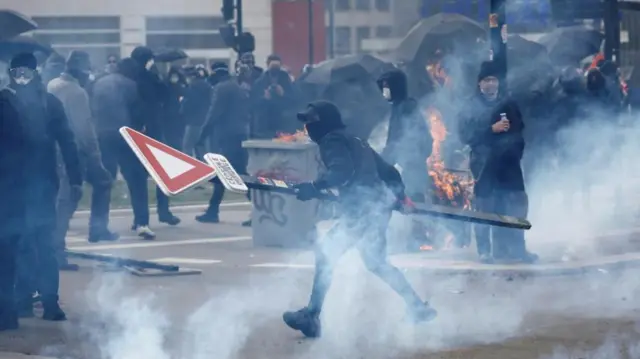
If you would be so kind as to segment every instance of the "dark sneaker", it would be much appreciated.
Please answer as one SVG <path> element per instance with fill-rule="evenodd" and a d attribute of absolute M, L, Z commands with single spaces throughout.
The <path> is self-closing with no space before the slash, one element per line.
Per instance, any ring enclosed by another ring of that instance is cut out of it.
<path fill-rule="evenodd" d="M 181 222 L 180 218 L 177 217 L 171 213 L 166 213 L 164 214 L 159 214 L 158 218 L 159 222 L 167 224 L 173 226 L 177 225 Z"/>
<path fill-rule="evenodd" d="M 147 226 L 139 226 L 135 229 L 139 237 L 144 240 L 154 240 L 156 237 L 155 233 Z"/>
<path fill-rule="evenodd" d="M 195 217 L 195 220 L 201 223 L 220 223 L 219 216 L 216 214 L 204 213 L 206 214 L 199 215 Z"/>
<path fill-rule="evenodd" d="M 321 334 L 321 323 L 319 317 L 310 312 L 308 308 L 304 308 L 294 312 L 285 312 L 283 315 L 283 319 L 286 325 L 295 330 L 300 331 L 308 338 L 318 338 Z"/>
<path fill-rule="evenodd" d="M 480 262 L 484 264 L 492 264 L 494 263 L 494 259 L 490 254 L 486 253 L 484 254 L 480 254 L 479 259 Z"/>
<path fill-rule="evenodd" d="M 61 309 L 57 302 L 53 304 L 43 305 L 44 309 L 42 319 L 49 321 L 66 321 L 67 319 L 65 312 Z"/>
<path fill-rule="evenodd" d="M 418 306 L 407 309 L 407 319 L 411 322 L 415 324 L 429 322 L 437 317 L 437 311 L 431 307 L 427 302 L 426 302 Z"/>
<path fill-rule="evenodd" d="M 252 222 L 251 220 L 247 220 L 241 223 L 243 224 L 240 224 L 244 227 L 250 227 L 252 226 Z"/>
<path fill-rule="evenodd" d="M 107 230 L 105 231 L 98 231 L 90 233 L 89 236 L 88 241 L 91 243 L 96 243 L 102 241 L 117 241 L 120 237 L 118 233 L 112 232 Z"/>

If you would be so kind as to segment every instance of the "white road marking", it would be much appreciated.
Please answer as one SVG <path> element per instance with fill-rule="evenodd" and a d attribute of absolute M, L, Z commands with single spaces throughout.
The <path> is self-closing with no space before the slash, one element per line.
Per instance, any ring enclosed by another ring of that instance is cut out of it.
<path fill-rule="evenodd" d="M 250 267 L 263 268 L 294 268 L 309 269 L 313 269 L 315 266 L 311 264 L 305 264 L 285 263 L 262 263 L 264 264 L 260 264 L 250 265 Z"/>
<path fill-rule="evenodd" d="M 73 235 L 75 236 L 67 236 L 65 240 L 66 243 L 85 243 L 89 244 L 88 240 L 88 236 L 77 236 Z M 119 238 L 120 241 L 127 240 L 133 240 L 140 239 L 139 237 L 135 236 L 123 236 Z"/>
<path fill-rule="evenodd" d="M 170 241 L 151 241 L 145 242 L 125 243 L 81 246 L 71 247 L 67 248 L 70 250 L 80 250 L 97 251 L 102 250 L 123 249 L 146 248 L 172 246 L 180 245 L 203 244 L 220 243 L 250 240 L 252 236 L 238 236 L 236 237 L 221 237 L 215 238 L 193 239 Z"/>
<path fill-rule="evenodd" d="M 223 261 L 219 260 L 201 259 L 193 258 L 186 258 L 168 257 L 166 258 L 151 259 L 150 261 L 155 262 L 173 264 L 179 264 L 206 265 L 220 263 Z"/>

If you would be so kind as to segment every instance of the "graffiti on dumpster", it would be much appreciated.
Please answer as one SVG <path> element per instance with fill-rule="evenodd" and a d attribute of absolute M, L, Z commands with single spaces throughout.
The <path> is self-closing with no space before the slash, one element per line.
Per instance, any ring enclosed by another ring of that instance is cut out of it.
<path fill-rule="evenodd" d="M 288 218 L 284 211 L 286 202 L 284 197 L 279 193 L 264 191 L 253 191 L 252 195 L 253 197 L 253 202 L 255 209 L 259 211 L 260 215 L 258 219 L 259 224 L 265 221 L 270 221 L 279 226 L 284 226 L 288 223 Z"/>

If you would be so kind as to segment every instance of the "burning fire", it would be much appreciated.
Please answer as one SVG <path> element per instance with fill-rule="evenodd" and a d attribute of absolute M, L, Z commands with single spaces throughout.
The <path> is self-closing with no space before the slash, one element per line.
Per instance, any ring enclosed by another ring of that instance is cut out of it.
<path fill-rule="evenodd" d="M 456 207 L 461 207 L 467 209 L 471 208 L 470 196 L 472 191 L 473 180 L 466 179 L 459 175 L 453 173 L 446 169 L 441 150 L 443 144 L 447 136 L 447 130 L 442 119 L 441 114 L 436 108 L 430 108 L 425 112 L 429 120 L 433 139 L 432 155 L 427 159 L 428 171 L 429 175 L 433 180 L 436 199 L 441 204 L 447 204 Z"/>
<path fill-rule="evenodd" d="M 294 134 L 286 133 L 278 133 L 276 138 L 274 138 L 274 141 L 280 142 L 299 143 L 304 143 L 309 142 L 309 139 L 308 134 L 306 128 L 303 130 L 297 130 Z"/>

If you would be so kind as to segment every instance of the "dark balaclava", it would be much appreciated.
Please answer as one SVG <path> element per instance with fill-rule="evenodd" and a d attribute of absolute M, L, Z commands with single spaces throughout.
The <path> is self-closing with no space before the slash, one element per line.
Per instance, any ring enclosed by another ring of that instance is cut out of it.
<path fill-rule="evenodd" d="M 399 69 L 394 69 L 385 73 L 378 79 L 377 84 L 383 95 L 387 100 L 393 103 L 398 103 L 408 98 L 408 84 L 407 77 L 403 71 Z"/>
<path fill-rule="evenodd" d="M 11 87 L 17 91 L 19 91 L 34 88 L 40 80 L 37 71 L 37 58 L 31 53 L 22 53 L 15 56 L 11 61 L 9 69 L 9 74 L 11 78 Z"/>
<path fill-rule="evenodd" d="M 146 70 L 150 70 L 154 64 L 154 54 L 152 50 L 146 47 L 142 46 L 138 46 L 133 50 L 131 54 L 131 58 L 137 62 L 139 66 L 143 66 Z"/>
<path fill-rule="evenodd" d="M 343 122 L 340 112 L 336 105 L 328 101 L 319 100 L 313 102 L 308 105 L 306 110 L 297 114 L 298 120 L 304 123 L 308 134 L 311 140 L 317 143 L 330 132 L 346 128 Z"/>

